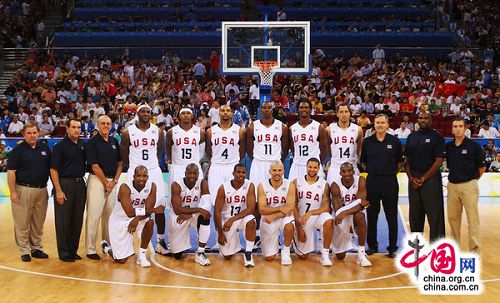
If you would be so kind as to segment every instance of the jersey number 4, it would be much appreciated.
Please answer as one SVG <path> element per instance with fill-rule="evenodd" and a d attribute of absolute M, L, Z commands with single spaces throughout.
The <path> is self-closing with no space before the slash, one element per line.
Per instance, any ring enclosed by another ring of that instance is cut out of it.
<path fill-rule="evenodd" d="M 227 148 L 225 149 L 224 150 L 221 155 L 227 160 L 228 158 L 228 149 Z"/>

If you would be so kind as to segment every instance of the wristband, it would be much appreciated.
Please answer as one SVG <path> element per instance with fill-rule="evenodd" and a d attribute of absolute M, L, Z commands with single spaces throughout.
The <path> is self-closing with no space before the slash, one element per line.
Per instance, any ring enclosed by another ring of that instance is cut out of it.
<path fill-rule="evenodd" d="M 136 217 L 141 216 L 145 216 L 146 213 L 145 208 L 135 208 L 135 213 Z"/>

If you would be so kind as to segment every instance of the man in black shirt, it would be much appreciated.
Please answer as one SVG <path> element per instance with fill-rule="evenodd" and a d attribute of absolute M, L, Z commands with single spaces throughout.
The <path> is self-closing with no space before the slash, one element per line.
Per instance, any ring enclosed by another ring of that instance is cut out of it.
<path fill-rule="evenodd" d="M 380 210 L 380 199 L 382 201 L 389 229 L 389 239 L 388 256 L 391 258 L 396 258 L 398 226 L 397 220 L 398 214 L 398 197 L 399 187 L 397 179 L 397 174 L 400 170 L 403 164 L 403 158 L 402 145 L 399 139 L 387 133 L 389 126 L 389 119 L 385 114 L 380 114 L 375 117 L 375 134 L 363 140 L 360 162 L 368 173 L 366 182 L 367 192 L 367 199 L 370 203 L 371 207 L 367 208 L 368 227 L 367 232 L 367 241 L 369 248 L 366 252 L 369 255 L 378 252 L 377 231 L 377 223 Z"/>
<path fill-rule="evenodd" d="M 444 137 L 431 127 L 431 114 L 428 112 L 421 112 L 418 117 L 419 130 L 410 134 L 406 141 L 405 153 L 406 157 L 406 163 L 405 167 L 409 182 L 408 186 L 409 198 L 409 219 L 411 232 L 416 232 L 423 233 L 426 214 L 430 228 L 430 241 L 434 241 L 445 236 L 444 208 L 442 184 L 442 180 L 440 170 L 445 155 L 444 144 Z"/>
<path fill-rule="evenodd" d="M 48 258 L 48 255 L 42 251 L 42 246 L 41 242 L 43 233 L 43 227 L 46 216 L 48 201 L 47 183 L 49 175 L 50 158 L 51 154 L 50 150 L 47 145 L 37 142 L 39 131 L 38 127 L 34 124 L 26 124 L 23 128 L 23 133 L 25 141 L 16 146 L 9 154 L 7 168 L 7 174 L 8 182 L 11 198 L 15 237 L 16 243 L 21 253 L 21 257 L 22 261 L 27 262 L 31 261 L 31 257 L 38 258 Z"/>
<path fill-rule="evenodd" d="M 478 181 L 486 169 L 484 153 L 479 143 L 465 137 L 465 124 L 463 118 L 456 118 L 452 124 L 452 129 L 455 139 L 446 144 L 447 161 L 449 172 L 448 178 L 449 182 L 447 187 L 448 191 L 447 202 L 448 220 L 451 232 L 451 237 L 460 245 L 460 235 L 462 216 L 462 204 L 465 209 L 467 215 L 469 231 L 468 234 L 468 240 L 469 250 L 479 254 L 480 244 L 478 202 L 479 189 L 478 186 Z"/>
<path fill-rule="evenodd" d="M 83 178 L 85 173 L 85 159 L 84 142 L 78 138 L 81 131 L 81 122 L 75 119 L 70 119 L 67 123 L 67 135 L 62 141 L 55 145 L 52 154 L 52 158 L 50 168 L 50 173 L 55 191 L 55 201 L 54 205 L 56 234 L 59 259 L 66 262 L 71 262 L 82 259 L 77 253 L 83 221 L 86 197 L 86 186 Z"/>
<path fill-rule="evenodd" d="M 96 245 L 99 223 L 101 220 L 102 234 L 102 239 L 110 244 L 108 222 L 116 200 L 118 188 L 117 183 L 122 171 L 122 162 L 120 157 L 119 144 L 114 137 L 110 136 L 111 124 L 111 119 L 105 115 L 101 115 L 98 119 L 98 134 L 88 141 L 85 150 L 87 163 L 90 167 L 91 174 L 89 175 L 87 191 L 86 242 L 85 243 L 87 257 L 94 260 L 101 259 L 96 250 Z"/>

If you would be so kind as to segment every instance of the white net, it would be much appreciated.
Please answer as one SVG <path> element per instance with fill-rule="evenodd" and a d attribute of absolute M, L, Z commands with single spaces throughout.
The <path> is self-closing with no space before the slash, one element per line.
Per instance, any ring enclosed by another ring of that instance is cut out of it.
<path fill-rule="evenodd" d="M 277 67 L 277 62 L 269 61 L 262 61 L 254 63 L 261 69 L 259 69 L 260 81 L 260 85 L 268 86 L 272 86 L 273 82 L 273 78 L 277 71 L 278 70 L 274 68 Z"/>

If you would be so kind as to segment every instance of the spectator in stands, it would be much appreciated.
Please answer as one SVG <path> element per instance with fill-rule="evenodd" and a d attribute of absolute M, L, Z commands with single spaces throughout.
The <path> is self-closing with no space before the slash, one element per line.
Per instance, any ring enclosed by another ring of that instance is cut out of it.
<path fill-rule="evenodd" d="M 357 124 L 364 129 L 370 125 L 371 123 L 370 119 L 367 115 L 366 111 L 362 111 L 359 117 L 357 118 L 356 123 Z"/>
<path fill-rule="evenodd" d="M 385 53 L 381 46 L 381 44 L 377 44 L 376 48 L 375 49 L 372 54 L 372 57 L 374 61 L 374 65 L 375 69 L 380 69 L 384 63 L 385 61 Z"/>
<path fill-rule="evenodd" d="M 81 136 L 83 136 L 89 138 L 91 135 L 95 127 L 93 122 L 89 120 L 89 116 L 82 116 L 81 129 Z"/>
<path fill-rule="evenodd" d="M 496 153 L 495 160 L 492 162 L 491 163 L 489 171 L 492 172 L 500 172 L 500 153 Z"/>
<path fill-rule="evenodd" d="M 7 166 L 8 156 L 9 150 L 7 149 L 6 142 L 2 140 L 1 142 L 0 140 L 0 172 L 6 172 Z"/>
<path fill-rule="evenodd" d="M 335 105 L 333 102 L 331 97 L 329 95 L 326 99 L 325 103 L 323 105 L 323 112 L 324 114 L 333 115 L 335 112 Z"/>
<path fill-rule="evenodd" d="M 285 8 L 283 7 L 281 7 L 279 11 L 277 13 L 277 19 L 275 20 L 280 21 L 285 21 L 287 20 L 286 11 L 285 13 Z"/>
<path fill-rule="evenodd" d="M 492 140 L 488 140 L 488 144 L 483 146 L 485 156 L 486 170 L 488 172 L 491 164 L 496 158 L 497 151 L 495 149 L 494 141 Z"/>
<path fill-rule="evenodd" d="M 213 50 L 210 57 L 210 77 L 212 80 L 216 80 L 219 74 L 220 64 L 220 60 L 218 55 L 216 51 L 214 50 Z"/>
<path fill-rule="evenodd" d="M 481 125 L 481 129 L 479 130 L 478 137 L 483 138 L 499 138 L 500 136 L 500 134 L 497 129 L 494 128 L 489 125 L 488 121 L 484 121 Z"/>
<path fill-rule="evenodd" d="M 198 57 L 197 60 L 197 62 L 194 67 L 192 71 L 194 75 L 194 77 L 197 81 L 199 84 L 204 85 L 205 79 L 206 69 L 203 63 L 202 62 L 200 57 Z"/>
<path fill-rule="evenodd" d="M 50 136 L 54 130 L 55 127 L 54 126 L 51 120 L 49 115 L 45 114 L 43 116 L 43 120 L 39 125 L 40 131 L 40 135 L 43 136 Z"/>
<path fill-rule="evenodd" d="M 24 123 L 19 120 L 19 116 L 17 114 L 13 116 L 13 121 L 9 124 L 8 129 L 7 131 L 9 135 L 15 136 L 19 136 L 22 132 L 24 125 Z"/>
<path fill-rule="evenodd" d="M 400 139 L 407 138 L 411 131 L 407 126 L 406 122 L 402 121 L 400 125 L 400 127 L 395 130 L 394 131 L 394 135 L 398 137 Z"/>
<path fill-rule="evenodd" d="M 400 110 L 400 105 L 398 101 L 397 102 L 397 97 L 394 95 L 392 95 L 389 103 L 387 103 L 388 106 L 390 111 L 391 111 L 393 115 L 398 115 Z"/>
<path fill-rule="evenodd" d="M 236 85 L 236 81 L 232 80 L 225 88 L 224 90 L 226 98 L 229 100 L 229 98 L 231 90 L 233 90 L 234 95 L 239 95 L 240 93 L 239 87 Z"/>

